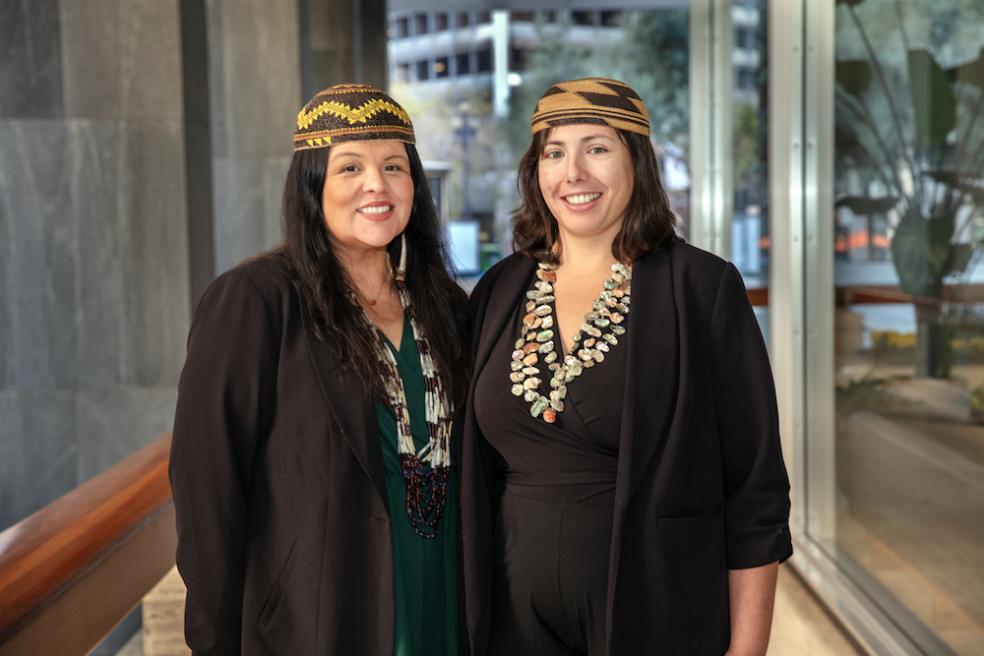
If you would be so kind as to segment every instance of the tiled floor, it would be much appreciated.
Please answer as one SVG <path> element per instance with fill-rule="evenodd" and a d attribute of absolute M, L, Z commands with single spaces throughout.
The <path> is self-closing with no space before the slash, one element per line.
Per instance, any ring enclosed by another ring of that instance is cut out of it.
<path fill-rule="evenodd" d="M 769 656 L 854 656 L 858 653 L 824 612 L 791 569 L 785 565 L 780 570 L 775 612 Z M 181 597 L 175 593 L 180 591 L 181 582 L 174 571 L 155 589 L 149 608 L 145 608 L 145 629 L 156 635 L 148 641 L 148 650 L 144 650 L 141 634 L 136 636 L 117 656 L 176 656 L 189 653 L 179 642 L 180 626 L 176 618 L 180 617 Z"/>
<path fill-rule="evenodd" d="M 792 569 L 788 566 L 781 566 L 780 571 L 769 656 L 853 656 L 859 653 L 844 636 L 842 631 L 828 616 Z"/>

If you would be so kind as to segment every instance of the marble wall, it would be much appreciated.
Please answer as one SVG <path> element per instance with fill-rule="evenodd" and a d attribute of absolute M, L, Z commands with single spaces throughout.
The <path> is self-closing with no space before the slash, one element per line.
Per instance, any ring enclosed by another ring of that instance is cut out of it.
<path fill-rule="evenodd" d="M 187 258 L 179 17 L 177 0 L 0 0 L 0 528 L 9 525 L 84 481 L 169 428 L 189 313 Z"/>
<path fill-rule="evenodd" d="M 301 104 L 299 19 L 296 1 L 242 0 L 207 0 L 213 189 L 215 216 L 215 262 L 217 271 L 224 271 L 243 259 L 279 243 L 281 238 L 280 211 L 283 181 L 292 155 L 291 137 L 295 117 Z"/>
<path fill-rule="evenodd" d="M 298 110 L 315 91 L 338 82 L 359 81 L 386 87 L 386 2 L 382 0 L 207 0 L 208 20 L 214 205 L 215 209 L 215 262 L 217 271 L 224 271 L 239 261 L 280 242 L 282 233 L 280 220 L 283 183 L 292 155 L 291 138 Z"/>
<path fill-rule="evenodd" d="M 169 429 L 191 311 L 204 280 L 279 242 L 282 184 L 290 159 L 294 118 L 306 95 L 302 90 L 355 79 L 385 85 L 385 1 L 329 0 L 0 0 L 0 529 L 26 516 Z M 189 257 L 204 244 L 214 250 L 214 258 Z M 195 138 L 208 139 L 209 149 L 192 148 Z"/>

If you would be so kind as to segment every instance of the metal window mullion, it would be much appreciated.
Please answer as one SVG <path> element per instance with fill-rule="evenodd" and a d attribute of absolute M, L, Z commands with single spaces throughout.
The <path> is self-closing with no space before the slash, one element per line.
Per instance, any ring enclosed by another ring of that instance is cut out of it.
<path fill-rule="evenodd" d="M 780 430 L 792 488 L 792 529 L 795 536 L 805 534 L 807 513 L 806 496 L 806 437 L 803 420 L 805 413 L 803 324 L 805 313 L 803 304 L 804 274 L 802 251 L 803 211 L 803 155 L 801 145 L 803 126 L 803 33 L 796 27 L 802 25 L 802 8 L 799 3 L 782 0 L 771 0 L 768 7 L 769 89 L 769 129 L 770 261 L 769 298 L 770 346 L 780 417 Z"/>
<path fill-rule="evenodd" d="M 691 194 L 690 241 L 696 245 L 726 258 L 731 256 L 731 225 L 733 202 L 731 89 L 732 73 L 731 0 L 693 0 L 690 6 L 690 66 Z"/>

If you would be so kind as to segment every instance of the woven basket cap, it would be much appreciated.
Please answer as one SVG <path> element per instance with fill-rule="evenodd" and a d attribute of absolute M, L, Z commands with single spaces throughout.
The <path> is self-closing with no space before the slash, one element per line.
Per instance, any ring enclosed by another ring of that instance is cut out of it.
<path fill-rule="evenodd" d="M 552 85 L 540 98 L 531 119 L 531 133 L 535 134 L 543 130 L 570 124 L 598 124 L 650 136 L 649 115 L 645 104 L 636 92 L 625 83 L 612 79 L 595 77 L 570 80 Z"/>
<path fill-rule="evenodd" d="M 365 84 L 337 84 L 318 92 L 298 113 L 294 139 L 294 151 L 323 148 L 347 141 L 379 139 L 394 139 L 411 144 L 415 143 L 412 122 L 406 111 L 394 100 L 380 89 Z"/>

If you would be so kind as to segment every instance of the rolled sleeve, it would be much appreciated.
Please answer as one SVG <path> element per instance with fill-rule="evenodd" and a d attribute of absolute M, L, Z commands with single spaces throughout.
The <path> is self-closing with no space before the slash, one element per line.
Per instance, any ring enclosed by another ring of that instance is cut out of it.
<path fill-rule="evenodd" d="M 739 272 L 730 263 L 725 266 L 719 283 L 710 326 L 711 362 L 716 412 L 720 437 L 724 483 L 727 563 L 729 569 L 751 568 L 786 559 L 792 554 L 792 544 L 788 525 L 790 508 L 789 483 L 780 445 L 775 389 L 766 347 Z"/>

